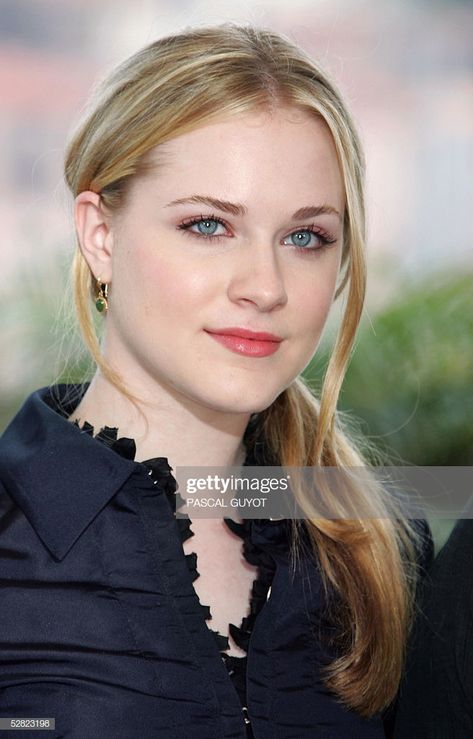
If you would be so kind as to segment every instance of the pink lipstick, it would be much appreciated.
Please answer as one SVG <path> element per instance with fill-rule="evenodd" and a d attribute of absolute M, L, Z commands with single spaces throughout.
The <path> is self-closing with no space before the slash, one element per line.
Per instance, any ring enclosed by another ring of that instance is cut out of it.
<path fill-rule="evenodd" d="M 228 327 L 224 328 L 205 331 L 214 339 L 233 352 L 247 356 L 258 357 L 268 356 L 276 352 L 282 342 L 282 338 L 266 332 L 256 332 L 246 329 L 235 327 Z"/>

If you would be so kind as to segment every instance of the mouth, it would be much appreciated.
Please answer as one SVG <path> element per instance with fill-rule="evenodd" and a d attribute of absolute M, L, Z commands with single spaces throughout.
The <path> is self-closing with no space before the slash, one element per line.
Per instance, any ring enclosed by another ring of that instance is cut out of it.
<path fill-rule="evenodd" d="M 279 337 L 269 338 L 258 338 L 263 336 L 268 337 L 273 337 L 273 335 L 247 331 L 245 329 L 246 336 L 237 335 L 232 333 L 227 333 L 230 329 L 224 329 L 217 331 L 213 331 L 205 330 L 208 335 L 230 351 L 242 355 L 252 357 L 264 357 L 274 354 L 279 348 L 283 340 Z M 242 329 L 237 331 L 243 333 Z M 253 336 L 257 338 L 251 338 Z"/>

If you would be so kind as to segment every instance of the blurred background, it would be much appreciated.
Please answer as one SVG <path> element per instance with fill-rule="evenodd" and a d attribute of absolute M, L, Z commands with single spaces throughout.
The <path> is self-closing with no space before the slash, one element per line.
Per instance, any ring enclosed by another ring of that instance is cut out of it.
<path fill-rule="evenodd" d="M 284 33 L 318 59 L 337 82 L 353 111 L 367 152 L 369 290 L 357 345 L 340 399 L 340 408 L 356 421 L 365 435 L 399 465 L 473 465 L 473 216 L 473 6 L 471 2 L 428 0 L 290 0 L 239 2 L 196 0 L 101 0 L 0 0 L 0 236 L 0 433 L 31 390 L 58 380 L 77 381 L 92 371 L 68 316 L 71 298 L 64 288 L 74 248 L 72 206 L 63 184 L 62 159 L 65 142 L 84 105 L 91 86 L 121 60 L 152 40 L 187 27 L 231 20 L 265 26 Z M 335 309 L 316 357 L 303 374 L 318 388 L 342 304 Z M 437 549 L 443 544 L 453 522 L 432 521 Z"/>

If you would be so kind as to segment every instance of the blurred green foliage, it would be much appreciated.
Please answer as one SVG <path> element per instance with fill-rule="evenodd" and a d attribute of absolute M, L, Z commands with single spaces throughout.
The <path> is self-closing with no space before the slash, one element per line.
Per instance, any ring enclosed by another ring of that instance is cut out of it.
<path fill-rule="evenodd" d="M 362 429 L 377 446 L 391 457 L 393 464 L 413 464 L 429 466 L 473 465 L 473 273 L 429 277 L 427 281 L 403 287 L 398 300 L 376 314 L 369 323 L 364 317 L 357 337 L 356 348 L 348 368 L 339 401 L 339 408 L 362 421 Z M 322 346 L 303 374 L 318 387 L 328 360 L 328 346 Z"/>
<path fill-rule="evenodd" d="M 338 406 L 364 435 L 381 451 L 386 465 L 455 466 L 473 466 L 473 273 L 431 275 L 426 281 L 404 286 L 399 291 L 399 299 L 375 315 L 369 323 L 364 317 L 357 337 L 356 348 L 347 371 Z M 328 359 L 330 346 L 324 343 L 304 373 L 311 386 L 320 388 Z M 437 519 L 428 515 L 437 554 L 446 541 L 455 523 L 455 519 Z"/>
<path fill-rule="evenodd" d="M 2 348 L 0 355 L 0 434 L 31 391 L 56 381 L 78 382 L 93 375 L 93 367 L 82 345 L 75 324 L 72 291 L 68 278 L 70 257 L 66 255 L 62 260 L 56 257 L 38 264 L 22 262 L 14 279 L 0 292 L 0 332 Z"/>

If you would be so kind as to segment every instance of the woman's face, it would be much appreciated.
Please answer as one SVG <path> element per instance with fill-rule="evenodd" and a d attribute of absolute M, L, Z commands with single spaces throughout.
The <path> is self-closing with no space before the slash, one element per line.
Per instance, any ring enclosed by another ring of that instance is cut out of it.
<path fill-rule="evenodd" d="M 153 152 L 160 162 L 156 170 L 134 181 L 124 210 L 112 221 L 109 239 L 111 253 L 109 299 L 105 340 L 105 355 L 137 389 L 156 384 L 185 400 L 224 412 L 255 412 L 267 408 L 307 365 L 318 346 L 332 301 L 341 259 L 344 192 L 334 147 L 326 124 L 290 107 L 269 113 L 246 114 L 201 127 L 165 143 Z M 229 333 L 228 329 L 270 333 L 280 338 L 278 343 L 220 337 L 212 332 Z"/>

